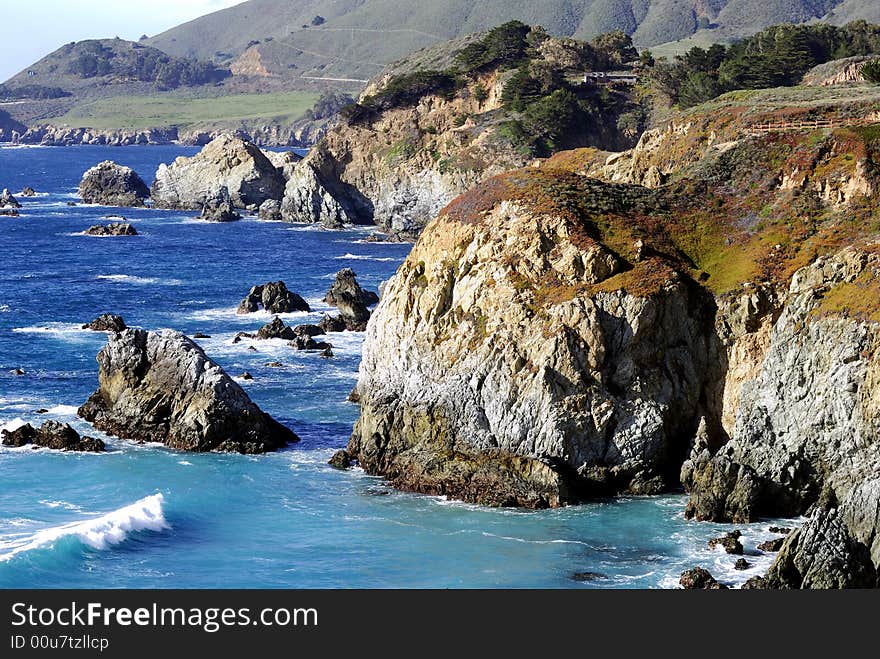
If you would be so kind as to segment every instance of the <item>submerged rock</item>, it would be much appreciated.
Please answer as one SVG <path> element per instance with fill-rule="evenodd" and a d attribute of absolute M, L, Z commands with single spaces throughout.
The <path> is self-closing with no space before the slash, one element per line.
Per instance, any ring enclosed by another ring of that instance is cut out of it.
<path fill-rule="evenodd" d="M 194 157 L 179 157 L 170 165 L 160 164 L 151 189 L 153 201 L 156 207 L 187 210 L 200 210 L 224 188 L 228 191 L 231 204 L 237 208 L 257 208 L 268 199 L 280 200 L 284 194 L 285 178 L 258 147 L 240 138 L 229 135 L 221 135 L 209 143 Z"/>
<path fill-rule="evenodd" d="M 150 195 L 149 189 L 139 175 L 130 168 L 120 165 L 108 160 L 100 163 L 85 172 L 79 185 L 79 194 L 83 202 L 113 206 L 141 207 Z"/>
<path fill-rule="evenodd" d="M 6 446 L 20 447 L 32 444 L 36 446 L 65 451 L 94 452 L 101 452 L 105 450 L 105 444 L 99 439 L 85 436 L 81 437 L 78 432 L 69 425 L 54 421 L 47 421 L 40 427 L 35 429 L 28 423 L 13 431 L 2 430 L 2 444 Z"/>
<path fill-rule="evenodd" d="M 696 567 L 683 572 L 680 578 L 680 584 L 683 589 L 697 589 L 714 590 L 727 589 L 727 586 L 720 583 L 704 568 Z"/>
<path fill-rule="evenodd" d="M 117 315 L 107 313 L 99 316 L 89 323 L 83 325 L 81 329 L 88 329 L 93 331 L 108 332 L 121 332 L 127 328 L 123 318 Z"/>
<path fill-rule="evenodd" d="M 200 347 L 181 333 L 168 330 L 157 332 L 130 329 L 110 335 L 107 346 L 99 353 L 99 388 L 79 410 L 78 414 L 100 429 L 126 439 L 163 443 L 172 448 L 191 451 L 220 451 L 246 453 L 260 453 L 277 449 L 299 439 L 293 432 L 273 419 L 253 403 L 243 389 L 216 364 L 207 357 Z"/>
<path fill-rule="evenodd" d="M 94 225 L 88 228 L 85 232 L 86 235 L 95 236 L 136 236 L 139 234 L 130 223 L 111 223 L 107 225 Z"/>
<path fill-rule="evenodd" d="M 289 313 L 298 311 L 307 312 L 311 311 L 309 304 L 299 295 L 289 290 L 284 281 L 278 281 L 252 287 L 247 295 L 241 302 L 237 310 L 238 314 L 252 313 L 258 311 L 261 306 L 268 312 L 274 314 Z"/>

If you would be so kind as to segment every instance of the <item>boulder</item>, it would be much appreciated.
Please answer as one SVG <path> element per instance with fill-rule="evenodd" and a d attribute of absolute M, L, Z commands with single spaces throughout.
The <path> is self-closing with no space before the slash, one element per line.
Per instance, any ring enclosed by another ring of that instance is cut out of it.
<path fill-rule="evenodd" d="M 245 391 L 219 366 L 208 358 L 199 346 L 181 333 L 168 330 L 157 332 L 129 329 L 110 335 L 108 343 L 98 356 L 99 370 L 99 387 L 79 410 L 79 415 L 100 429 L 126 439 L 162 443 L 172 448 L 190 451 L 220 451 L 252 454 L 275 450 L 299 439 L 292 431 L 273 419 L 252 402 Z"/>
<path fill-rule="evenodd" d="M 364 306 L 371 306 L 379 302 L 379 297 L 376 293 L 362 289 L 357 281 L 355 272 L 351 268 L 346 268 L 337 272 L 334 282 L 323 300 L 330 306 L 337 306 L 337 301 L 340 296 L 345 296 L 349 299 L 353 299 L 359 302 Z"/>
<path fill-rule="evenodd" d="M 31 444 L 36 446 L 65 451 L 94 452 L 102 452 L 106 449 L 102 440 L 85 436 L 81 437 L 78 432 L 69 425 L 54 421 L 48 421 L 35 430 L 29 423 L 15 430 L 2 432 L 2 444 L 6 446 L 19 447 Z"/>
<path fill-rule="evenodd" d="M 82 326 L 82 329 L 88 329 L 93 331 L 108 332 L 120 332 L 128 328 L 121 316 L 107 313 L 99 316 L 89 323 Z"/>
<path fill-rule="evenodd" d="M 325 314 L 319 324 L 319 326 L 324 334 L 334 332 L 342 332 L 346 330 L 346 323 L 341 317 L 337 316 L 336 317 Z"/>
<path fill-rule="evenodd" d="M 727 589 L 727 586 L 720 584 L 705 568 L 696 567 L 683 572 L 680 578 L 680 584 L 683 589 L 704 589 L 708 590 Z"/>
<path fill-rule="evenodd" d="M 739 539 L 741 536 L 741 532 L 737 530 L 732 532 L 728 533 L 723 536 L 715 538 L 709 540 L 708 544 L 709 548 L 714 548 L 718 546 L 722 547 L 727 554 L 743 555 L 744 549 Z"/>
<path fill-rule="evenodd" d="M 149 189 L 139 175 L 130 168 L 120 165 L 108 160 L 100 163 L 85 172 L 79 185 L 79 194 L 83 202 L 112 206 L 141 207 L 150 195 Z"/>
<path fill-rule="evenodd" d="M 258 147 L 238 137 L 224 134 L 211 141 L 194 157 L 179 157 L 170 165 L 160 164 L 151 189 L 153 201 L 156 207 L 189 210 L 201 210 L 210 199 L 215 198 L 222 187 L 227 189 L 232 204 L 237 208 L 257 208 L 265 201 L 271 199 L 280 200 L 284 194 L 285 178 Z"/>
<path fill-rule="evenodd" d="M 226 222 L 235 221 L 241 219 L 241 215 L 236 211 L 232 200 L 226 187 L 224 186 L 205 199 L 202 205 L 200 218 L 207 221 L 218 222 Z"/>
<path fill-rule="evenodd" d="M 298 350 L 313 351 L 325 351 L 332 348 L 331 344 L 324 342 L 318 342 L 306 335 L 297 335 L 288 345 Z"/>
<path fill-rule="evenodd" d="M 277 315 L 272 321 L 261 328 L 257 333 L 256 337 L 260 339 L 281 339 L 291 341 L 297 338 L 292 328 L 284 323 Z"/>
<path fill-rule="evenodd" d="M 760 576 L 755 576 L 747 580 L 740 588 L 744 590 L 749 589 L 767 589 L 768 587 L 767 582 L 765 578 Z"/>
<path fill-rule="evenodd" d="M 345 450 L 339 450 L 333 454 L 328 463 L 331 466 L 337 469 L 344 470 L 350 469 L 353 465 L 351 457 Z"/>
<path fill-rule="evenodd" d="M 777 538 L 775 539 L 767 540 L 757 545 L 757 549 L 764 552 L 778 552 L 781 548 L 784 543 L 785 538 Z"/>
<path fill-rule="evenodd" d="M 36 192 L 31 186 L 26 186 L 21 190 L 20 196 L 25 197 L 36 197 Z"/>
<path fill-rule="evenodd" d="M 278 281 L 252 287 L 247 295 L 238 306 L 237 314 L 243 314 L 257 312 L 261 306 L 268 312 L 274 314 L 289 313 L 298 311 L 307 312 L 311 311 L 309 304 L 299 295 L 289 290 L 283 281 Z"/>
<path fill-rule="evenodd" d="M 733 567 L 737 570 L 745 570 L 747 569 L 752 565 L 744 558 L 738 558 Z"/>
<path fill-rule="evenodd" d="M 86 235 L 95 236 L 136 236 L 139 234 L 132 225 L 128 223 L 112 223 L 105 225 L 94 225 L 88 228 L 85 232 Z"/>
<path fill-rule="evenodd" d="M 16 209 L 21 208 L 21 205 L 9 191 L 8 189 L 4 188 L 0 194 L 0 208 L 9 208 Z"/>
<path fill-rule="evenodd" d="M 265 221 L 282 221 L 281 205 L 279 201 L 274 199 L 270 199 L 263 202 L 259 207 L 258 214 L 259 219 Z"/>
<path fill-rule="evenodd" d="M 326 190 L 314 168 L 306 162 L 301 162 L 295 167 L 286 183 L 281 204 L 282 219 L 287 222 L 319 223 L 327 228 L 338 229 L 350 221 L 346 211 L 333 196 Z"/>
<path fill-rule="evenodd" d="M 321 335 L 325 333 L 323 329 L 319 325 L 309 324 L 293 326 L 293 330 L 297 337 L 304 336 L 312 337 Z"/>

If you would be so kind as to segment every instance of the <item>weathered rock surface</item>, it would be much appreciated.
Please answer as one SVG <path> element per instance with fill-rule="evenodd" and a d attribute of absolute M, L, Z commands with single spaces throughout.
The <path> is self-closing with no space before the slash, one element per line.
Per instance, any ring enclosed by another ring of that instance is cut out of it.
<path fill-rule="evenodd" d="M 261 306 L 268 312 L 274 314 L 289 313 L 297 311 L 308 312 L 312 311 L 309 304 L 299 295 L 289 290 L 283 281 L 278 281 L 252 287 L 247 295 L 240 303 L 237 312 L 239 314 L 253 313 L 259 310 Z"/>
<path fill-rule="evenodd" d="M 683 572 L 680 578 L 680 584 L 683 589 L 723 590 L 728 587 L 720 583 L 704 568 L 696 567 Z"/>
<path fill-rule="evenodd" d="M 200 218 L 208 221 L 217 222 L 229 222 L 241 219 L 241 215 L 235 210 L 234 204 L 227 188 L 223 186 L 211 193 L 209 197 L 205 199 L 201 211 Z"/>
<path fill-rule="evenodd" d="M 258 209 L 258 216 L 260 220 L 267 221 L 282 221 L 283 219 L 281 208 L 281 203 L 277 200 L 271 199 L 263 202 Z"/>
<path fill-rule="evenodd" d="M 4 188 L 0 194 L 0 208 L 9 208 L 16 209 L 21 208 L 21 205 L 9 191 L 8 189 Z"/>
<path fill-rule="evenodd" d="M 129 223 L 112 223 L 105 225 L 93 225 L 85 231 L 85 235 L 106 237 L 113 236 L 135 236 L 139 234 L 134 227 Z"/>
<path fill-rule="evenodd" d="M 284 323 L 277 315 L 271 322 L 261 328 L 257 333 L 256 337 L 263 340 L 272 339 L 281 339 L 289 341 L 295 340 L 298 337 L 292 328 Z"/>
<path fill-rule="evenodd" d="M 517 203 L 507 201 L 491 206 L 473 220 L 444 214 L 428 226 L 404 264 L 387 284 L 374 321 L 369 323 L 357 389 L 362 411 L 348 448 L 368 473 L 383 474 L 398 487 L 496 505 L 555 506 L 598 492 L 657 493 L 677 483 L 677 471 L 701 419 L 714 347 L 714 304 L 708 292 L 658 259 L 646 259 L 623 277 L 626 265 L 610 251 L 585 236 L 584 221 L 533 212 Z M 622 202 L 624 191 L 585 181 L 583 193 L 596 209 Z M 626 283 L 650 279 L 651 284 L 633 294 Z M 469 208 L 472 201 L 467 195 L 460 202 Z"/>
<path fill-rule="evenodd" d="M 351 457 L 345 450 L 340 450 L 335 452 L 327 464 L 337 469 L 346 470 L 351 468 L 353 464 Z"/>
<path fill-rule="evenodd" d="M 82 329 L 88 329 L 93 331 L 110 332 L 120 332 L 128 328 L 127 327 L 122 317 L 117 315 L 107 313 L 99 316 L 92 321 L 82 326 Z"/>
<path fill-rule="evenodd" d="M 299 439 L 293 432 L 273 419 L 253 403 L 243 389 L 216 364 L 209 359 L 198 345 L 180 333 L 167 330 L 158 333 L 130 329 L 110 335 L 107 346 L 99 353 L 99 388 L 79 410 L 79 415 L 100 429 L 126 439 L 163 443 L 172 448 L 191 451 L 220 451 L 244 453 L 260 453 L 277 449 Z"/>
<path fill-rule="evenodd" d="M 321 223 L 325 228 L 338 229 L 351 221 L 344 208 L 326 189 L 312 165 L 304 162 L 294 168 L 286 182 L 280 209 L 281 218 L 288 222 Z"/>
<path fill-rule="evenodd" d="M 163 164 L 159 166 L 151 190 L 154 204 L 161 208 L 201 210 L 208 201 L 219 196 L 221 188 L 226 188 L 234 207 L 256 209 L 268 199 L 282 199 L 285 183 L 281 173 L 258 147 L 237 137 L 222 135 L 208 144 L 194 157 L 179 157 L 170 165 Z"/>
<path fill-rule="evenodd" d="M 150 195 L 150 190 L 138 174 L 128 167 L 122 166 L 108 160 L 100 163 L 85 172 L 79 185 L 79 194 L 84 203 L 89 203 L 113 206 L 138 207 L 143 206 L 145 201 Z"/>
<path fill-rule="evenodd" d="M 336 306 L 338 297 L 342 294 L 347 295 L 349 299 L 355 300 L 366 306 L 371 306 L 379 303 L 379 297 L 375 292 L 364 290 L 357 281 L 355 272 L 351 268 L 346 268 L 337 272 L 334 282 L 323 300 L 331 306 Z"/>
<path fill-rule="evenodd" d="M 2 442 L 3 446 L 19 447 L 31 445 L 57 450 L 87 452 L 101 452 L 105 450 L 104 442 L 98 439 L 85 436 L 81 437 L 78 432 L 69 425 L 54 421 L 47 421 L 40 427 L 35 429 L 30 424 L 26 424 L 12 431 L 2 430 Z"/>

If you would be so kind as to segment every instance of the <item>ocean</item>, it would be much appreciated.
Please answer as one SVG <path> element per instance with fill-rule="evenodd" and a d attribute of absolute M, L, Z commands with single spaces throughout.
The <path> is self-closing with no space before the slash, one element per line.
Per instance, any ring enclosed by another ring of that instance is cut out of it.
<path fill-rule="evenodd" d="M 369 228 L 336 231 L 250 219 L 222 225 L 200 221 L 192 213 L 76 205 L 76 188 L 83 171 L 106 158 L 133 167 L 149 184 L 159 163 L 196 152 L 196 148 L 170 147 L 0 148 L 0 185 L 15 194 L 28 184 L 40 195 L 22 199 L 21 218 L 0 217 L 0 427 L 9 428 L 56 419 L 107 442 L 106 454 L 72 454 L 43 449 L 0 447 L 0 588 L 675 588 L 681 571 L 699 565 L 732 587 L 766 570 L 773 558 L 755 548 L 779 519 L 735 526 L 694 522 L 684 519 L 686 496 L 623 497 L 547 511 L 494 509 L 396 491 L 358 470 L 339 472 L 326 464 L 334 451 L 345 446 L 359 410 L 346 399 L 357 380 L 362 333 L 331 334 L 334 358 L 296 352 L 281 341 L 231 342 L 238 331 L 255 331 L 272 317 L 267 314 L 235 315 L 236 306 L 253 285 L 281 279 L 309 302 L 315 312 L 282 315 L 288 324 L 317 321 L 328 309 L 321 300 L 338 270 L 351 266 L 363 286 L 376 291 L 407 255 L 410 245 L 365 242 Z M 106 311 L 122 315 L 130 326 L 209 334 L 197 342 L 233 377 L 249 371 L 255 379 L 240 382 L 256 403 L 303 438 L 301 442 L 277 453 L 259 456 L 182 453 L 157 445 L 141 445 L 106 436 L 76 417 L 76 410 L 97 387 L 97 354 L 107 337 L 79 327 Z M 741 529 L 750 569 L 736 571 L 735 556 L 707 548 L 707 540 L 735 528 Z M 124 215 L 140 232 L 138 237 L 94 238 L 81 233 L 110 214 Z"/>

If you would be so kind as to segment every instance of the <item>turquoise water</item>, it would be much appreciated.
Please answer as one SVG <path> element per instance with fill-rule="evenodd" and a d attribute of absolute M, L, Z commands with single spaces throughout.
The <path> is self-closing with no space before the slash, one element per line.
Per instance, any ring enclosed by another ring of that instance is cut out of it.
<path fill-rule="evenodd" d="M 733 571 L 734 558 L 705 548 L 708 539 L 733 527 L 685 521 L 683 495 L 618 499 L 549 511 L 497 510 L 398 492 L 359 471 L 338 472 L 325 464 L 333 451 L 346 445 L 358 408 L 345 400 L 356 381 L 362 334 L 333 335 L 334 359 L 292 351 L 281 341 L 231 343 L 235 332 L 257 330 L 270 316 L 235 316 L 236 305 L 252 285 L 280 278 L 309 301 L 318 313 L 285 315 L 288 323 L 315 321 L 326 308 L 321 300 L 337 269 L 354 267 L 363 286 L 374 289 L 392 274 L 410 249 L 407 245 L 366 243 L 367 229 L 327 233 L 309 226 L 247 220 L 229 224 L 207 224 L 180 212 L 69 206 L 83 170 L 106 158 L 134 167 L 149 183 L 158 164 L 196 150 L 176 147 L 0 148 L 0 188 L 34 187 L 42 196 L 23 200 L 22 218 L 0 218 L 0 426 L 57 419 L 107 441 L 107 454 L 80 455 L 41 450 L 0 448 L 0 587 L 162 587 L 552 587 L 671 587 L 684 569 L 701 564 L 732 585 L 764 570 L 771 559 L 753 548 L 769 536 L 770 521 L 742 527 L 752 570 Z M 241 383 L 258 405 L 297 432 L 303 441 L 287 450 L 264 456 L 186 454 L 151 445 L 137 445 L 102 435 L 75 417 L 75 410 L 97 386 L 96 356 L 106 338 L 78 327 L 104 311 L 122 314 L 129 325 L 210 334 L 198 343 L 233 376 L 249 370 L 255 380 Z M 92 238 L 77 234 L 113 211 L 124 214 L 142 235 L 132 238 Z M 581 571 L 599 573 L 597 579 L 585 583 L 570 578 Z M 265 366 L 276 359 L 284 368 Z"/>

